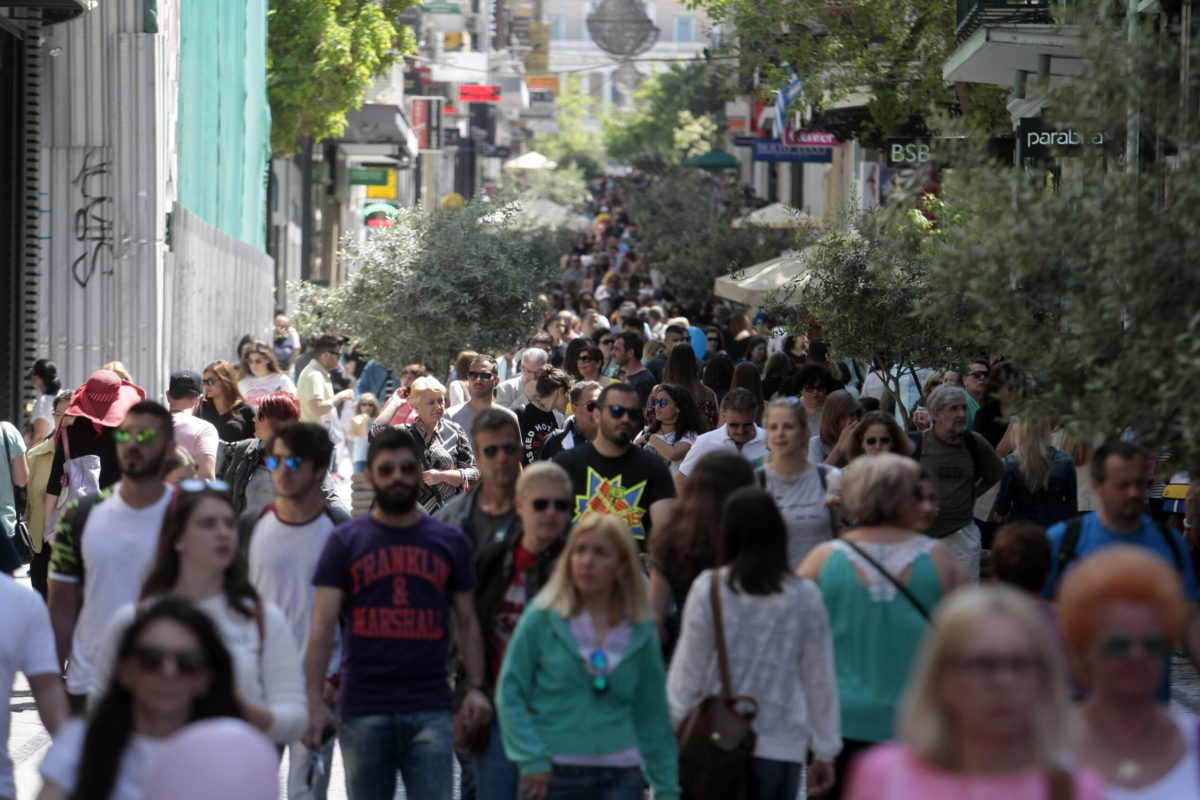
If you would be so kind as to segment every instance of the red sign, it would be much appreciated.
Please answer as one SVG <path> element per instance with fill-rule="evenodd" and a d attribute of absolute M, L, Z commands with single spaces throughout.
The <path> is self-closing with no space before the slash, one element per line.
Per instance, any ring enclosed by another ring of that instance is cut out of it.
<path fill-rule="evenodd" d="M 410 121 L 418 140 L 418 147 L 419 151 L 438 150 L 442 149 L 441 132 L 441 118 L 443 102 L 442 98 L 428 98 L 414 97 L 410 99 L 411 105 Z"/>
<path fill-rule="evenodd" d="M 782 137 L 783 143 L 789 146 L 820 146 L 824 147 L 835 146 L 841 144 L 833 134 L 817 131 L 795 131 L 789 126 Z"/>
<path fill-rule="evenodd" d="M 501 90 L 499 86 L 491 85 L 472 85 L 468 84 L 460 86 L 459 93 L 459 98 L 460 102 L 491 103 L 499 103 L 501 100 Z"/>

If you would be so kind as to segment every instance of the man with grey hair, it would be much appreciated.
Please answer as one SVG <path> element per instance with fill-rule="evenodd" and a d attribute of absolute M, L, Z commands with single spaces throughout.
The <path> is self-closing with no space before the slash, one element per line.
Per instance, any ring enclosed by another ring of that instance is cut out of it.
<path fill-rule="evenodd" d="M 930 430 L 913 434 L 915 449 L 913 456 L 932 477 L 938 490 L 939 511 L 928 534 L 932 538 L 941 539 L 963 563 L 973 581 L 978 581 L 981 549 L 981 533 L 973 518 L 976 499 L 1002 478 L 1004 473 L 1003 463 L 987 440 L 977 433 L 967 430 L 967 393 L 961 386 L 941 385 L 931 394 L 927 403 L 933 422 Z"/>
<path fill-rule="evenodd" d="M 759 408 L 757 399 L 748 389 L 736 388 L 730 390 L 723 399 L 721 405 L 721 415 L 726 424 L 714 430 L 700 435 L 685 456 L 674 479 L 676 491 L 680 493 L 689 476 L 700 460 L 707 454 L 721 450 L 731 450 L 740 454 L 752 464 L 756 464 L 767 454 L 766 431 L 755 423 Z"/>
<path fill-rule="evenodd" d="M 515 411 L 520 410 L 536 396 L 536 384 L 539 371 L 550 359 L 549 353 L 540 347 L 530 347 L 522 352 L 519 361 L 520 374 L 500 384 L 496 391 L 496 405 Z"/>

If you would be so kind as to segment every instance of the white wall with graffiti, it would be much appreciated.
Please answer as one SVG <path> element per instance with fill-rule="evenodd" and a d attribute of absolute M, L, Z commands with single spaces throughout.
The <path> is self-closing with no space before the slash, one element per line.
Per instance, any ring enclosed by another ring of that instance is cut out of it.
<path fill-rule="evenodd" d="M 179 23 L 176 0 L 159 0 L 152 27 L 141 0 L 108 0 L 74 21 L 47 30 L 44 66 L 48 100 L 43 121 L 41 188 L 38 200 L 39 229 L 38 355 L 56 361 L 65 387 L 80 385 L 94 369 L 111 360 L 121 360 L 151 398 L 160 398 L 168 373 L 183 367 L 198 369 L 210 359 L 230 356 L 229 330 L 216 330 L 216 314 L 178 331 L 181 308 L 193 299 L 172 296 L 176 289 L 217 304 L 227 303 L 246 319 L 222 319 L 222 323 L 256 331 L 269 327 L 273 284 L 271 259 L 253 247 L 228 244 L 227 237 L 196 218 L 179 231 L 179 241 L 168 241 L 168 217 L 177 199 L 176 125 L 178 88 Z M 190 246 L 193 254 L 218 253 L 215 261 L 189 256 L 187 280 L 174 280 L 171 250 Z M 236 301 L 236 292 L 259 286 L 266 270 L 265 310 Z M 244 273 L 253 277 L 248 285 L 240 285 L 229 276 Z"/>

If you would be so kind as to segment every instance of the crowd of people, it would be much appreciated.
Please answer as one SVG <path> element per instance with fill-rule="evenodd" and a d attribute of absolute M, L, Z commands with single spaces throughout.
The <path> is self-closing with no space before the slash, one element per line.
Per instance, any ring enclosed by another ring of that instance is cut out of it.
<path fill-rule="evenodd" d="M 282 314 L 270 339 L 245 338 L 234 358 L 172 373 L 158 403 L 116 362 L 64 393 L 52 362 L 38 361 L 29 377 L 38 395 L 25 431 L 5 422 L 0 514 L 12 543 L 21 523 L 30 528 L 30 588 L 0 576 L 7 635 L 0 638 L 0 694 L 22 670 L 53 743 L 41 765 L 42 798 L 148 799 L 177 738 L 218 718 L 240 719 L 275 768 L 286 750 L 288 798 L 324 798 L 336 743 L 351 800 L 391 800 L 399 779 L 411 797 L 497 799 L 692 797 L 793 798 L 808 795 L 853 798 L 1200 798 L 1197 722 L 1167 703 L 1171 654 L 1200 655 L 1200 614 L 1190 535 L 1196 509 L 1174 516 L 1148 493 L 1155 459 L 1120 437 L 1080 449 L 1050 421 L 1010 413 L 1020 371 L 994 357 L 918 376 L 921 414 L 906 415 L 874 372 L 831 361 L 819 329 L 781 338 L 724 305 L 662 303 L 661 276 L 637 257 L 639 227 L 624 214 L 621 183 L 597 182 L 591 204 L 595 226 L 562 261 L 560 279 L 545 289 L 546 323 L 515 353 L 463 350 L 449 365 L 404 364 L 403 353 L 366 359 L 336 334 L 304 341 Z M 0 749 L 0 800 L 15 800 L 11 761 Z M 370 489 L 371 504 L 356 514 L 347 487 L 353 475 Z M 728 748 L 691 736 L 717 715 L 712 741 L 742 730 Z M 0 567 L 10 574 L 21 565 L 14 547 Z"/>

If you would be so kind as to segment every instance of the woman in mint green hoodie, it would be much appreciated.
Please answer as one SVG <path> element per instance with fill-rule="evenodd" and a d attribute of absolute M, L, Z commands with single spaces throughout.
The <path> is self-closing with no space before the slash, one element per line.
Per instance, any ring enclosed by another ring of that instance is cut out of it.
<path fill-rule="evenodd" d="M 674 800 L 679 797 L 677 749 L 665 690 L 665 670 L 634 542 L 629 529 L 616 517 L 594 514 L 581 520 L 572 530 L 552 577 L 523 615 L 509 641 L 496 692 L 496 704 L 506 756 L 520 769 L 527 800 L 640 800 L 644 783 L 649 782 L 658 800 Z"/>

